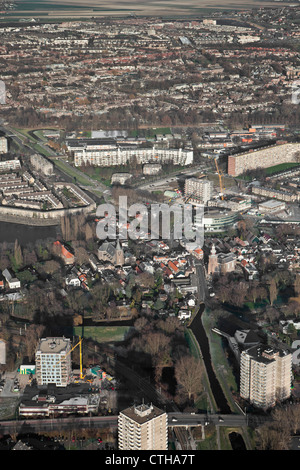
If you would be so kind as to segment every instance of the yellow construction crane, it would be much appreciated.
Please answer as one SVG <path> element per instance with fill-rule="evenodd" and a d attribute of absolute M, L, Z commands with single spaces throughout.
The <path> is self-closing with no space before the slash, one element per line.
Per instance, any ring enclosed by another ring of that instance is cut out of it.
<path fill-rule="evenodd" d="M 223 188 L 223 184 L 222 177 L 223 175 L 221 171 L 218 166 L 217 160 L 215 157 L 215 163 L 217 171 L 219 177 L 220 193 L 221 199 L 224 200 Z"/>
<path fill-rule="evenodd" d="M 76 345 L 72 347 L 68 353 L 55 364 L 57 365 L 61 362 L 79 345 L 80 349 L 80 379 L 84 379 L 86 377 L 84 376 L 83 375 L 82 358 L 82 343 L 83 339 L 80 337 L 79 336 L 79 341 Z"/>
<path fill-rule="evenodd" d="M 191 199 L 193 198 L 194 194 L 190 194 L 192 195 L 187 196 L 184 202 L 186 203 Z"/>

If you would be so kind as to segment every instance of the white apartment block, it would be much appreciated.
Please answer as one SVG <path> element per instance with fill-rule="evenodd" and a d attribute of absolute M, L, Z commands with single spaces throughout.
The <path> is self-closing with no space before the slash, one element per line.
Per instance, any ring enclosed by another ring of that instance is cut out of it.
<path fill-rule="evenodd" d="M 138 164 L 155 163 L 168 163 L 172 162 L 175 165 L 183 165 L 185 166 L 193 163 L 193 150 L 177 149 L 158 149 L 154 147 L 150 148 L 117 147 L 116 147 L 99 149 L 88 149 L 82 148 L 74 151 L 74 164 L 79 167 L 88 164 L 94 166 L 114 166 L 125 165 L 135 157 Z"/>
<path fill-rule="evenodd" d="M 168 450 L 168 421 L 166 412 L 163 411 L 152 405 L 141 404 L 141 405 L 128 408 L 120 412 L 118 419 L 118 432 L 119 450 Z"/>
<path fill-rule="evenodd" d="M 283 163 L 295 162 L 299 161 L 300 143 L 286 143 L 267 147 L 265 148 L 230 156 L 228 158 L 228 174 L 232 176 L 237 176 L 249 170 L 253 170 L 259 168 L 268 168 Z"/>
<path fill-rule="evenodd" d="M 212 198 L 213 192 L 213 184 L 211 181 L 202 179 L 193 178 L 185 179 L 185 196 L 190 196 L 191 199 L 205 204 Z"/>
<path fill-rule="evenodd" d="M 0 161 L 0 171 L 13 170 L 20 169 L 21 167 L 21 165 L 20 160 L 16 159 L 14 159 L 12 160 Z"/>
<path fill-rule="evenodd" d="M 131 179 L 133 175 L 130 173 L 114 173 L 111 178 L 111 184 L 118 184 L 123 185 Z"/>
<path fill-rule="evenodd" d="M 143 170 L 143 174 L 146 175 L 155 175 L 162 171 L 162 167 L 161 164 L 156 164 L 152 163 L 154 164 L 148 164 L 144 165 Z"/>
<path fill-rule="evenodd" d="M 240 393 L 241 397 L 247 400 L 254 405 L 265 410 L 286 399 L 290 396 L 291 390 L 292 366 L 292 353 L 285 351 L 276 351 L 269 347 L 264 347 L 260 344 L 241 352 L 240 363 Z"/>
<path fill-rule="evenodd" d="M 54 384 L 58 387 L 66 387 L 70 382 L 70 378 L 72 369 L 71 366 L 71 344 L 70 339 L 62 337 L 49 337 L 40 339 L 35 355 L 36 369 L 36 377 L 38 385 L 43 385 Z"/>
<path fill-rule="evenodd" d="M 54 165 L 41 155 L 37 154 L 35 154 L 30 157 L 30 162 L 33 167 L 38 171 L 39 171 L 45 175 L 45 176 L 49 176 L 53 174 L 54 166 Z"/>
<path fill-rule="evenodd" d="M 0 339 L 0 364 L 6 364 L 6 341 L 5 341 L 2 339 Z"/>
<path fill-rule="evenodd" d="M 0 154 L 6 154 L 8 151 L 8 146 L 6 137 L 2 136 L 4 137 L 0 137 Z"/>

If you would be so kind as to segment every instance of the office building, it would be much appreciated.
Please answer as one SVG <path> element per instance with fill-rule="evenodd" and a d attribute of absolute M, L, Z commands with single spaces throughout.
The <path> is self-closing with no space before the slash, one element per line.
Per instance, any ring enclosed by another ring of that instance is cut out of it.
<path fill-rule="evenodd" d="M 71 344 L 70 339 L 62 337 L 49 337 L 40 339 L 35 356 L 37 385 L 43 385 L 54 384 L 58 387 L 65 387 L 70 383 L 71 373 Z"/>
<path fill-rule="evenodd" d="M 240 358 L 240 396 L 254 405 L 265 410 L 274 406 L 277 402 L 281 402 L 289 398 L 291 391 L 292 363 L 292 355 L 289 351 L 277 350 L 260 345 L 256 345 L 242 352 Z"/>
<path fill-rule="evenodd" d="M 205 213 L 203 217 L 202 216 L 198 217 L 196 213 L 195 218 L 195 227 L 202 227 L 204 223 L 204 232 L 224 232 L 228 230 L 234 226 L 238 220 L 239 214 L 240 213 L 229 210 L 223 210 L 219 209 L 209 208 Z"/>
<path fill-rule="evenodd" d="M 141 404 L 141 405 L 128 408 L 120 412 L 118 419 L 118 430 L 119 450 L 168 450 L 168 428 L 167 413 L 152 405 Z"/>

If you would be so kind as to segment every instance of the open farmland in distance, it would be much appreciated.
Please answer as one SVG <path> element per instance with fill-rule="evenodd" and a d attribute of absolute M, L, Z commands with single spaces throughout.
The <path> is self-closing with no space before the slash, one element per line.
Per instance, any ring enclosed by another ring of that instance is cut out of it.
<path fill-rule="evenodd" d="M 231 0 L 223 4 L 220 0 L 204 0 L 199 2 L 198 0 L 190 0 L 183 2 L 179 0 L 144 0 L 140 1 L 134 0 L 114 0 L 108 4 L 103 0 L 88 0 L 86 3 L 81 0 L 50 0 L 38 2 L 34 0 L 17 0 L 15 10 L 7 13 L 6 17 L 16 17 L 34 15 L 34 17 L 51 18 L 85 18 L 107 16 L 122 16 L 126 15 L 147 16 L 188 16 L 208 12 L 212 9 L 231 10 L 236 10 L 265 7 L 271 7 L 278 6 L 279 2 L 269 1 L 262 2 L 255 0 Z M 289 5 L 289 2 L 280 2 L 280 6 Z"/>

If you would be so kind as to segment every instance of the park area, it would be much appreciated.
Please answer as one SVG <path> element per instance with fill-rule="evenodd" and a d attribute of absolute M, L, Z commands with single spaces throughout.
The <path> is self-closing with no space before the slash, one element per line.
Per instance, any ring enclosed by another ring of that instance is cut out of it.
<path fill-rule="evenodd" d="M 131 327 L 127 326 L 95 326 L 91 327 L 84 327 L 84 331 L 83 335 L 82 334 L 82 327 L 74 328 L 74 335 L 79 336 L 83 336 L 85 339 L 90 339 L 99 343 L 104 343 L 119 342 L 123 341 L 126 336 L 127 336 L 129 332 Z"/>

